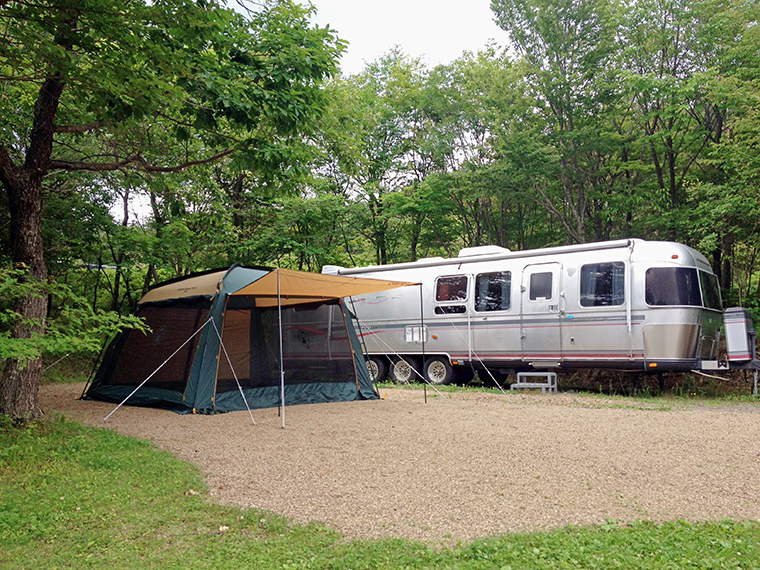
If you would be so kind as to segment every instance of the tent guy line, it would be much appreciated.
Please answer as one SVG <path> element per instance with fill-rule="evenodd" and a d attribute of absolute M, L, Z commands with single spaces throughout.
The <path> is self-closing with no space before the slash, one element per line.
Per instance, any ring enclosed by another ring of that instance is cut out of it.
<path fill-rule="evenodd" d="M 221 335 L 212 316 L 208 320 L 212 322 L 212 324 L 219 339 L 220 345 L 224 353 L 231 370 L 239 391 L 244 402 L 253 424 L 255 427 L 256 423 L 249 405 L 241 386 L 239 380 L 222 339 Z"/>
<path fill-rule="evenodd" d="M 102 421 L 105 422 L 121 407 L 164 366 L 179 352 L 200 332 L 205 328 L 207 324 L 213 320 L 213 317 L 209 317 L 209 319 L 200 327 L 179 347 L 161 364 L 120 403 L 118 404 L 116 408 L 109 413 Z"/>

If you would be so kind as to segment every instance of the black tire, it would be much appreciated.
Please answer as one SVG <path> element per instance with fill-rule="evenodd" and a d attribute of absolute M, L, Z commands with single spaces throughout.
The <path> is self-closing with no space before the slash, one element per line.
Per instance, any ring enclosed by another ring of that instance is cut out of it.
<path fill-rule="evenodd" d="M 447 385 L 453 383 L 455 379 L 455 373 L 446 357 L 432 357 L 427 359 L 425 369 L 425 377 L 431 384 L 438 385 Z"/>
<path fill-rule="evenodd" d="M 481 382 L 484 387 L 491 387 L 496 388 L 497 384 L 503 388 L 504 388 L 510 384 L 509 379 L 509 373 L 505 373 L 498 370 L 479 370 L 478 375 L 481 380 Z"/>
<path fill-rule="evenodd" d="M 387 358 L 383 356 L 370 356 L 367 361 L 367 368 L 370 375 L 370 379 L 374 382 L 381 382 L 385 381 L 388 375 L 389 367 L 389 363 Z"/>
<path fill-rule="evenodd" d="M 455 383 L 463 386 L 469 384 L 473 379 L 475 375 L 475 371 L 469 366 L 459 366 L 454 369 L 455 377 Z"/>
<path fill-rule="evenodd" d="M 397 357 L 393 359 L 390 369 L 389 375 L 392 380 L 399 383 L 406 384 L 419 381 L 421 380 L 420 373 L 421 367 L 418 359 L 411 357 Z"/>

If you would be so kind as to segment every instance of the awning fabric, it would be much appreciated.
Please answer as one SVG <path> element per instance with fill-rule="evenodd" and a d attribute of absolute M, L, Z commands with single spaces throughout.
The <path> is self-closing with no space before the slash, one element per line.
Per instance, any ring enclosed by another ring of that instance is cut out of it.
<path fill-rule="evenodd" d="M 230 296 L 237 296 L 242 295 L 256 297 L 256 305 L 260 307 L 276 306 L 278 295 L 278 273 L 279 275 L 279 295 L 282 305 L 286 306 L 373 293 L 415 284 L 415 283 L 330 275 L 317 274 L 285 269 L 277 269 L 233 293 Z"/>

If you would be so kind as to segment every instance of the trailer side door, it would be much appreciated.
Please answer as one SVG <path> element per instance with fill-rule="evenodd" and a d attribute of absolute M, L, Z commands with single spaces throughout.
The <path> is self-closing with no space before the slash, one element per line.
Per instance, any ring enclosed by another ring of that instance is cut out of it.
<path fill-rule="evenodd" d="M 526 265 L 523 271 L 521 287 L 521 334 L 523 357 L 524 361 L 541 363 L 545 366 L 561 362 L 562 357 L 561 342 L 561 317 L 562 266 L 558 262 Z"/>

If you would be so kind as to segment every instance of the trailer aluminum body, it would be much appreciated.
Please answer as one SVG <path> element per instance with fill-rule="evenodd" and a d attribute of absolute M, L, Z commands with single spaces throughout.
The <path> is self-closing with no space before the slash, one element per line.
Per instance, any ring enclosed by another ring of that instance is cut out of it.
<path fill-rule="evenodd" d="M 414 287 L 352 298 L 374 374 L 382 378 L 389 368 L 398 376 L 424 367 L 428 379 L 438 383 L 467 380 L 474 370 L 485 368 L 501 374 L 516 370 L 549 370 L 579 368 L 606 368 L 647 371 L 690 370 L 703 367 L 715 370 L 723 315 L 718 283 L 705 256 L 683 244 L 632 239 L 514 252 L 495 246 L 462 249 L 457 258 L 428 258 L 409 263 L 355 268 L 324 266 L 322 273 L 420 282 L 421 291 Z M 755 367 L 753 354 L 739 367 Z"/>

